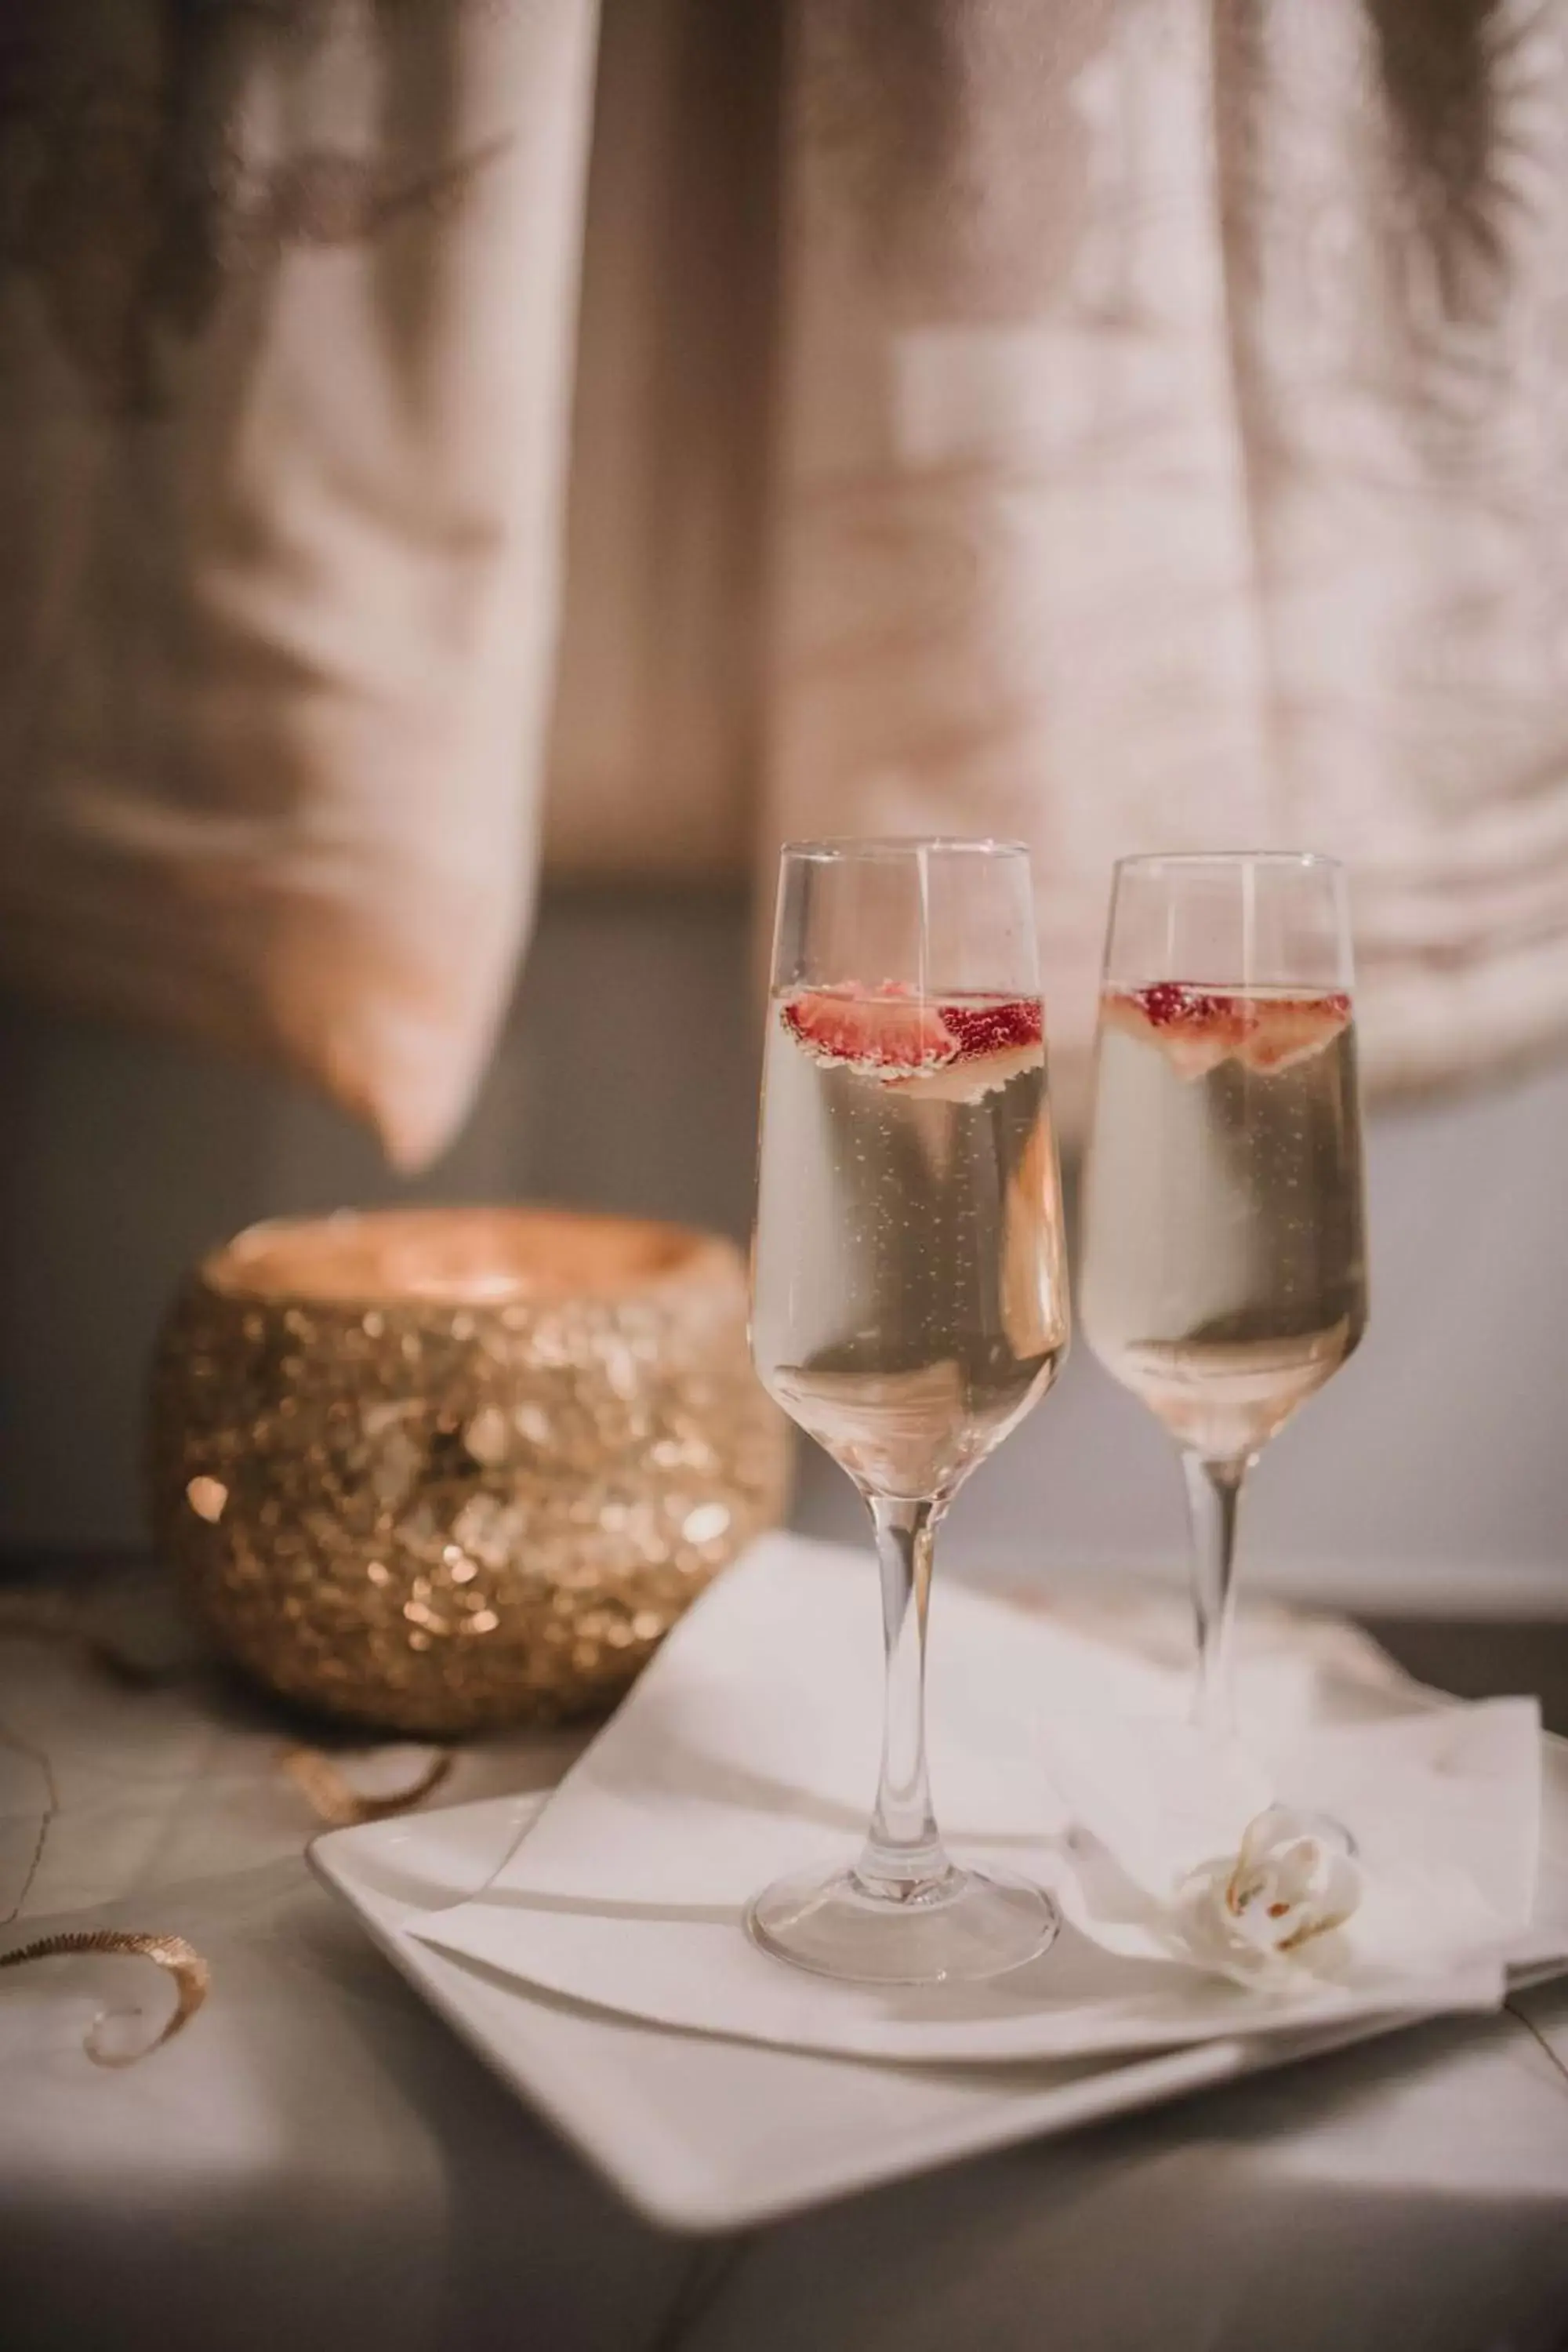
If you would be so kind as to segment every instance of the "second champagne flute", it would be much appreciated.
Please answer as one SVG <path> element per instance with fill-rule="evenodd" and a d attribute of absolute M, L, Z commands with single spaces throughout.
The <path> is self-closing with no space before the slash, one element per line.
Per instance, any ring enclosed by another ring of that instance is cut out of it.
<path fill-rule="evenodd" d="M 1228 1657 L 1237 1511 L 1244 1480 L 1264 1444 L 1339 1369 L 1360 1340 L 1367 1316 L 1362 1163 L 1348 915 L 1342 871 L 1332 860 L 1302 854 L 1217 854 L 1131 857 L 1117 866 L 1109 925 L 1085 1192 L 1080 1303 L 1086 1335 L 1107 1369 L 1151 1409 L 1182 1449 L 1191 1520 L 1199 1654 L 1196 1719 L 1218 1736 L 1234 1728 L 1234 1689 Z"/>
<path fill-rule="evenodd" d="M 883 1750 L 876 1807 L 860 1858 L 847 1869 L 808 1871 L 764 1890 L 748 1915 L 752 1937 L 774 1955 L 826 1975 L 894 1984 L 988 1976 L 1033 1958 L 1051 1940 L 1057 1915 L 1045 1894 L 1022 1881 L 955 1864 L 939 1837 L 927 1780 L 921 1695 L 933 1533 L 954 1492 L 1049 1386 L 1068 1338 L 1058 1175 L 1048 1113 L 1032 890 L 1023 848 L 991 842 L 895 840 L 791 845 L 783 856 L 765 1057 L 753 1272 L 752 1346 L 760 1378 L 789 1413 L 851 1477 L 870 1507 L 880 1568 L 888 1671 Z"/>

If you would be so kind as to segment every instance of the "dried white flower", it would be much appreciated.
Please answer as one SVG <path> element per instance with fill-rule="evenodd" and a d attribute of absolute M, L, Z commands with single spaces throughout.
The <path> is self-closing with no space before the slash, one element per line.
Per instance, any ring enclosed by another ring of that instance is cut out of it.
<path fill-rule="evenodd" d="M 1363 1875 L 1345 1832 L 1321 1817 L 1276 1806 L 1258 1816 L 1247 1827 L 1236 1859 L 1207 1864 L 1189 1874 L 1175 1900 L 1179 1937 L 1188 1956 L 1242 1983 L 1280 1985 L 1296 1976 L 1302 1956 L 1324 1958 L 1320 1942 L 1347 1922 L 1362 1899 Z"/>

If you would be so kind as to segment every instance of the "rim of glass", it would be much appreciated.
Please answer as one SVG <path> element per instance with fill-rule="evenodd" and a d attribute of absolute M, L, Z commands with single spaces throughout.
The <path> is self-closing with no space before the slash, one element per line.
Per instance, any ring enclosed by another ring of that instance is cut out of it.
<path fill-rule="evenodd" d="M 1319 868 L 1337 874 L 1345 871 L 1342 859 L 1319 851 L 1262 850 L 1217 850 L 1137 853 L 1115 860 L 1115 871 L 1167 866 L 1270 866 L 1290 868 Z"/>
<path fill-rule="evenodd" d="M 785 841 L 781 845 L 780 857 L 827 861 L 858 857 L 895 857 L 933 853 L 1002 856 L 1028 856 L 1028 845 L 1021 840 L 982 836 L 928 835 L 837 836 Z"/>

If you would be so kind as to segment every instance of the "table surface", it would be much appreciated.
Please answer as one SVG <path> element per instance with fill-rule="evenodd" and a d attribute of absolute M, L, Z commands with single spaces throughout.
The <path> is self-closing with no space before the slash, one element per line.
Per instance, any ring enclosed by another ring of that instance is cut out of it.
<path fill-rule="evenodd" d="M 1518 1996 L 1499 2017 L 1435 2026 L 1060 2142 L 1021 2147 L 718 2243 L 666 2238 L 634 2218 L 428 2014 L 307 1872 L 302 1848 L 321 1823 L 284 1753 L 301 1734 L 192 1654 L 155 1579 L 131 1570 L 69 1585 L 35 1580 L 0 1594 L 0 1952 L 51 1930 L 101 1927 L 184 1935 L 211 1964 L 211 1995 L 184 2032 L 133 2065 L 106 2070 L 83 2054 L 82 2034 L 98 2010 L 168 2001 L 146 1963 L 100 1956 L 42 1961 L 0 1977 L 0 2267 L 7 2352 L 159 2342 L 169 2352 L 363 2345 L 382 2352 L 1564 2352 L 1568 2345 L 1568 1984 Z M 431 1803 L 552 1782 L 581 1735 L 522 1734 L 464 1748 Z M 414 1753 L 337 1759 L 366 1786 L 395 1786 L 422 1760 Z M 1455 1680 L 1484 1680 L 1485 1633 L 1453 1629 Z M 1442 1662 L 1442 1636 L 1429 1628 L 1416 1637 L 1428 1673 Z"/>

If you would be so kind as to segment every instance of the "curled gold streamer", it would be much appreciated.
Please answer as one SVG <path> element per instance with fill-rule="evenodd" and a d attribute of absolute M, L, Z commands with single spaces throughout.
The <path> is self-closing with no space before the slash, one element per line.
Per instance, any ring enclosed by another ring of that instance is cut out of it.
<path fill-rule="evenodd" d="M 321 1820 L 333 1827 L 356 1826 L 394 1816 L 419 1802 L 441 1785 L 450 1772 L 454 1759 L 450 1749 L 438 1751 L 413 1782 L 402 1790 L 377 1797 L 358 1790 L 331 1756 L 318 1748 L 296 1746 L 285 1751 L 280 1764 Z"/>
<path fill-rule="evenodd" d="M 0 1955 L 0 1969 L 49 1958 L 90 1953 L 139 1957 L 151 1961 L 169 1974 L 175 1987 L 175 2006 L 160 2031 L 142 2050 L 116 2053 L 103 2045 L 99 2037 L 109 2012 L 99 2012 L 82 2040 L 85 2053 L 94 2063 L 106 2067 L 121 2067 L 135 2063 L 169 2041 L 204 2004 L 212 1977 L 207 1961 L 183 1937 L 104 1929 L 51 1934 Z"/>
<path fill-rule="evenodd" d="M 118 2069 L 138 2063 L 173 2038 L 204 2005 L 212 1981 L 209 1963 L 184 1937 L 100 1929 L 52 1933 L 0 1954 L 0 1969 L 53 1958 L 95 1954 L 146 1958 L 173 1979 L 175 2005 L 157 2033 L 139 2050 L 115 2051 L 102 2040 L 102 2030 L 117 2011 L 99 2011 L 83 2036 L 83 2050 L 93 2064 Z M 455 1760 L 450 1749 L 439 1749 L 405 1789 L 380 1797 L 357 1790 L 333 1759 L 320 1749 L 296 1746 L 283 1752 L 280 1763 L 321 1820 L 332 1826 L 353 1826 L 395 1815 L 424 1800 L 446 1780 Z M 62 1643 L 74 1648 L 98 1669 L 128 1687 L 153 1688 L 171 1678 L 169 1675 L 50 1608 L 13 1601 L 0 1608 L 0 1636 Z M 0 1738 L 40 1763 L 50 1794 L 21 1900 L 30 1889 L 58 1802 L 47 1759 L 0 1727 Z"/>

